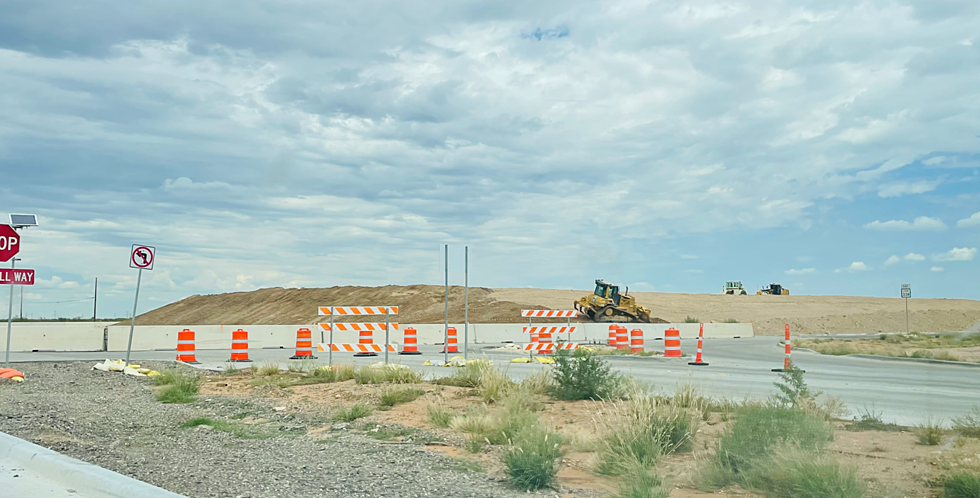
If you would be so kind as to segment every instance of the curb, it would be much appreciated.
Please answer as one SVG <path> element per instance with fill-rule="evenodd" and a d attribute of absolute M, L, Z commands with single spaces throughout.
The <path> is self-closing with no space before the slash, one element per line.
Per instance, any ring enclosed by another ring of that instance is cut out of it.
<path fill-rule="evenodd" d="M 24 468 L 48 480 L 74 490 L 78 496 L 88 498 L 187 498 L 158 487 L 67 456 L 10 435 L 0 432 L 0 459 L 11 462 L 15 466 Z"/>
<path fill-rule="evenodd" d="M 808 348 L 794 348 L 795 351 L 803 351 L 830 357 L 836 356 L 839 357 L 845 357 L 860 358 L 878 360 L 904 362 L 913 362 L 924 363 L 941 364 L 980 368 L 980 363 L 961 362 L 955 361 L 921 358 L 893 357 L 877 355 L 865 354 L 831 355 L 827 355 Z"/>

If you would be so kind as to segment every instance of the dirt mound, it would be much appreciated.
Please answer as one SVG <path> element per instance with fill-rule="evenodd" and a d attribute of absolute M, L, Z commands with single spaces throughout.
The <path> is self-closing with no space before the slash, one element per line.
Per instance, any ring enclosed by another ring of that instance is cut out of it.
<path fill-rule="evenodd" d="M 756 334 L 780 334 L 787 322 L 796 334 L 844 334 L 905 331 L 905 311 L 903 299 L 841 296 L 729 296 L 702 294 L 677 294 L 633 292 L 639 303 L 651 309 L 655 321 L 682 322 L 688 319 L 705 322 L 734 321 L 753 324 Z M 398 305 L 401 312 L 397 319 L 400 323 L 441 323 L 444 319 L 444 290 L 442 286 L 412 285 L 411 286 L 304 288 L 271 288 L 254 291 L 212 295 L 195 295 L 139 316 L 137 325 L 209 325 L 306 324 L 320 321 L 315 307 L 325 305 Z M 516 288 L 469 288 L 469 318 L 472 323 L 521 323 L 520 309 L 571 309 L 573 301 L 590 291 Z M 944 332 L 965 330 L 980 322 L 980 301 L 948 299 L 911 299 L 909 303 L 911 331 Z M 450 287 L 450 322 L 463 322 L 463 287 Z"/>

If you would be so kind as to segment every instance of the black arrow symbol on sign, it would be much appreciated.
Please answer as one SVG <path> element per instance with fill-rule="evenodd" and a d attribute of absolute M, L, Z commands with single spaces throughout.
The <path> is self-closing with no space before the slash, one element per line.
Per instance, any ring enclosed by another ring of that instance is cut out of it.
<path fill-rule="evenodd" d="M 143 260 L 143 264 L 145 265 L 148 264 L 147 256 L 143 251 L 139 250 L 135 253 Z"/>

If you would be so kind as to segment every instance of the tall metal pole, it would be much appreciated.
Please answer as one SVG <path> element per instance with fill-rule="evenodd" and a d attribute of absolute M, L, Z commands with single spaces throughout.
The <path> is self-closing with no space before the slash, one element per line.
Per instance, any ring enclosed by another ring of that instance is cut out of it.
<path fill-rule="evenodd" d="M 332 354 L 334 339 L 334 314 L 335 309 L 332 305 L 330 308 L 330 333 L 329 335 L 330 339 L 328 357 L 328 365 L 332 367 Z M 321 333 L 321 341 L 322 339 L 322 331 Z"/>
<path fill-rule="evenodd" d="M 390 336 L 389 331 L 390 323 L 389 316 L 389 312 L 390 308 L 386 307 L 385 318 L 385 359 L 384 361 L 386 365 L 389 360 L 389 351 L 388 353 L 389 345 L 389 338 Z"/>
<path fill-rule="evenodd" d="M 464 360 L 468 360 L 468 246 L 464 246 Z"/>
<path fill-rule="evenodd" d="M 23 306 L 24 290 L 24 286 L 21 286 L 20 299 L 20 319 L 23 320 Z"/>
<path fill-rule="evenodd" d="M 138 278 L 135 295 L 133 312 L 131 320 L 131 327 L 129 335 L 126 358 L 126 364 L 128 365 L 130 361 L 132 343 L 133 339 L 135 322 L 135 318 L 137 310 L 138 298 L 141 281 L 141 277 L 143 269 L 141 267 L 138 272 Z"/>
<path fill-rule="evenodd" d="M 907 331 L 907 336 L 910 332 L 909 327 L 909 321 L 908 302 L 908 298 L 906 298 L 905 301 L 905 308 Z"/>
<path fill-rule="evenodd" d="M 10 363 L 11 326 L 12 324 L 13 286 L 13 282 L 10 286 L 10 295 L 8 311 L 8 318 L 6 342 L 5 357 L 5 364 L 9 369 Z M 11 261 L 11 270 L 15 269 L 17 258 L 13 258 Z M 11 282 L 14 280 L 11 277 Z"/>
<path fill-rule="evenodd" d="M 95 281 L 93 299 L 94 299 L 93 308 L 93 321 L 97 321 L 97 299 L 98 283 L 98 279 L 96 276 Z"/>
<path fill-rule="evenodd" d="M 444 248 L 445 258 L 445 317 L 444 340 L 444 364 L 448 364 L 448 295 L 449 291 L 448 280 L 448 244 L 446 244 Z"/>

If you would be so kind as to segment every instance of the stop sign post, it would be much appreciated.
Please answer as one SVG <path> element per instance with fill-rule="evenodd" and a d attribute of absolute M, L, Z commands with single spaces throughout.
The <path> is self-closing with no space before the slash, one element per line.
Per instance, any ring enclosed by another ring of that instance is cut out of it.
<path fill-rule="evenodd" d="M 11 260 L 20 250 L 20 235 L 9 225 L 0 225 L 0 262 L 6 262 Z"/>

